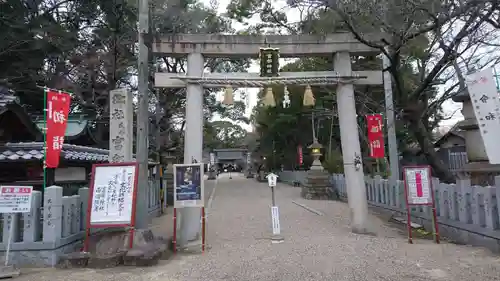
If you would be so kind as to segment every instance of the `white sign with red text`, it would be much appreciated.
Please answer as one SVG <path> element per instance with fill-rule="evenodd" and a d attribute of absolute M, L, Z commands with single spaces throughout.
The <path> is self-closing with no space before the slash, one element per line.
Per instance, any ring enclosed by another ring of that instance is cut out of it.
<path fill-rule="evenodd" d="M 0 186 L 0 213 L 23 213 L 31 211 L 31 200 L 33 188 L 32 186 Z"/>
<path fill-rule="evenodd" d="M 431 181 L 429 173 L 429 169 L 426 167 L 405 167 L 405 179 L 406 183 L 408 204 L 413 205 L 422 205 L 431 204 L 433 201 L 431 190 Z"/>

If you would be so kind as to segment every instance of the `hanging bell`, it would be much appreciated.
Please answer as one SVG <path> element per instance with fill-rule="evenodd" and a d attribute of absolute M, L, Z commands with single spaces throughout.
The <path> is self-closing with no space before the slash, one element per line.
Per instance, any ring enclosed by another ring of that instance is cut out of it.
<path fill-rule="evenodd" d="M 311 88 L 310 85 L 307 85 L 304 94 L 303 101 L 303 105 L 306 106 L 314 106 L 315 104 L 315 99 Z"/>
<path fill-rule="evenodd" d="M 266 89 L 266 93 L 263 100 L 263 105 L 266 106 L 271 107 L 275 107 L 276 105 L 273 92 L 271 87 L 269 87 Z"/>
<path fill-rule="evenodd" d="M 229 84 L 227 87 L 226 85 L 224 96 L 222 103 L 222 104 L 227 105 L 232 105 L 234 103 L 234 99 L 233 97 L 234 93 L 233 89 Z"/>

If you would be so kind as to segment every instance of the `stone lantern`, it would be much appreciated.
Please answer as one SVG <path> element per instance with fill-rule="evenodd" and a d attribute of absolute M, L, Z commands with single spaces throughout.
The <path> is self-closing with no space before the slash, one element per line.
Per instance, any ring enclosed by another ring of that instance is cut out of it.
<path fill-rule="evenodd" d="M 306 179 L 301 191 L 301 196 L 306 199 L 319 200 L 324 200 L 329 199 L 327 191 L 329 187 L 329 174 L 324 170 L 320 161 L 322 146 L 315 137 L 313 143 L 308 147 L 311 151 L 311 154 L 314 158 L 314 160 L 309 171 L 307 172 Z"/>
<path fill-rule="evenodd" d="M 312 164 L 310 169 L 313 170 L 323 170 L 323 167 L 319 159 L 322 155 L 320 150 L 324 147 L 316 140 L 318 139 L 314 139 L 313 143 L 308 147 L 311 151 L 311 155 L 313 156 L 314 160 Z"/>

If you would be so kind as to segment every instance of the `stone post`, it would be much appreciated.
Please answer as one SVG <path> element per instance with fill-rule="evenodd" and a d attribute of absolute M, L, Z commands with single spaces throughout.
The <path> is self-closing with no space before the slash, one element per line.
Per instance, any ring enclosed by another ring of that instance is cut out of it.
<path fill-rule="evenodd" d="M 196 84 L 187 84 L 185 136 L 184 139 L 184 163 L 187 164 L 193 163 L 193 161 L 202 162 L 203 140 L 203 124 L 204 120 L 203 111 L 203 86 Z M 187 242 L 198 240 L 201 228 L 201 212 L 200 208 L 181 208 L 179 212 L 180 214 L 180 224 L 178 244 L 180 248 L 187 246 Z M 204 66 L 204 60 L 202 54 L 198 53 L 192 53 L 188 55 L 187 66 L 187 75 L 191 76 L 202 77 Z"/>
<path fill-rule="evenodd" d="M 353 232 L 358 233 L 364 233 L 368 232 L 368 208 L 362 161 L 362 155 L 360 149 L 360 145 L 356 112 L 354 90 L 352 84 L 338 84 L 336 91 L 341 138 L 341 144 L 348 197 L 348 202 L 351 212 L 351 227 Z M 350 53 L 346 52 L 335 53 L 334 60 L 334 70 L 341 76 L 352 76 Z"/>
<path fill-rule="evenodd" d="M 43 220 L 43 242 L 57 243 L 62 237 L 63 209 L 63 188 L 59 186 L 51 186 L 45 189 L 44 199 Z"/>
<path fill-rule="evenodd" d="M 123 162 L 132 161 L 133 139 L 133 112 L 132 93 L 126 89 L 122 88 L 123 89 L 117 89 L 110 91 L 110 135 L 109 139 L 110 143 L 109 146 L 110 150 L 109 157 L 109 162 Z"/>

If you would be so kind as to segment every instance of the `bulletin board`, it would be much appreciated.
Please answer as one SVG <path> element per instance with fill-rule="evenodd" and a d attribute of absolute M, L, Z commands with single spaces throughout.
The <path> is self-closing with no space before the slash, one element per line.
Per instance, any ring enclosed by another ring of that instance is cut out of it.
<path fill-rule="evenodd" d="M 138 165 L 135 163 L 108 163 L 104 164 L 93 164 L 88 206 L 88 223 L 92 227 L 129 226 L 134 223 L 135 213 L 135 205 Z"/>
<path fill-rule="evenodd" d="M 130 227 L 131 234 L 130 241 L 133 241 L 133 231 L 135 224 L 137 185 L 138 164 L 135 162 L 117 163 L 93 164 L 92 171 L 90 189 L 88 201 L 86 229 L 86 241 L 84 245 L 84 251 L 86 251 L 90 229 L 95 228 L 120 227 Z"/>

